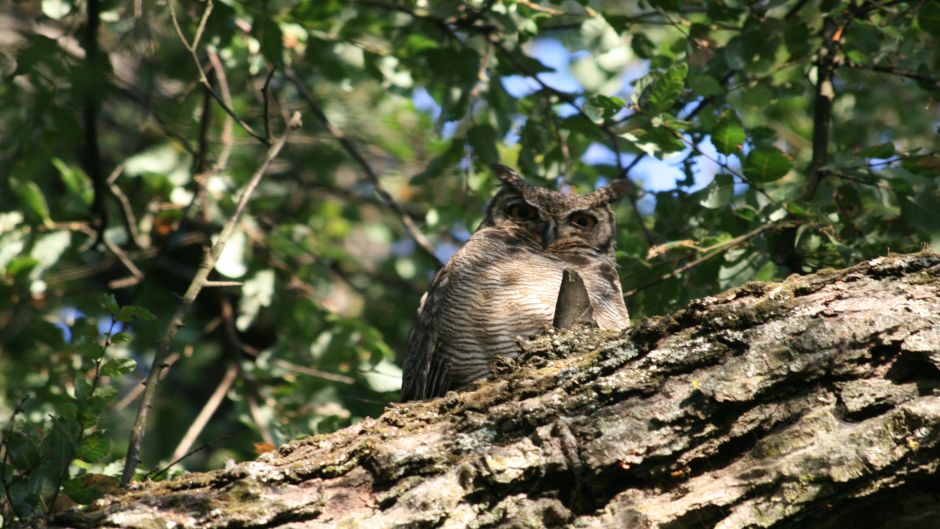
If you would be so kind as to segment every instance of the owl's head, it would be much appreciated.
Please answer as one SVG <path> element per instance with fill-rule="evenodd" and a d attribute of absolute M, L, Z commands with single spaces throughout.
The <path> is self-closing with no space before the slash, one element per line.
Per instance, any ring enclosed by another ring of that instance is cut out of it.
<path fill-rule="evenodd" d="M 613 255 L 613 242 L 615 234 L 615 216 L 609 204 L 622 196 L 630 184 L 624 180 L 618 180 L 589 194 L 577 196 L 564 194 L 549 189 L 528 184 L 513 170 L 503 165 L 493 164 L 493 168 L 504 185 L 489 204 L 485 220 L 480 227 L 499 227 L 521 237 L 528 243 L 553 253 L 574 255 L 581 254 L 593 255 L 604 254 Z"/>

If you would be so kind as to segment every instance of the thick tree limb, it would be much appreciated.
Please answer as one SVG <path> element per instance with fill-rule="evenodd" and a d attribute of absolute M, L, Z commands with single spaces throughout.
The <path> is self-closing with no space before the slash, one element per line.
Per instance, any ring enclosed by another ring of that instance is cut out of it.
<path fill-rule="evenodd" d="M 582 330 L 539 338 L 526 345 L 526 357 L 542 360 L 518 366 L 514 373 L 435 400 L 394 406 L 383 415 L 332 434 L 308 438 L 228 469 L 147 485 L 60 517 L 56 523 L 72 527 L 305 528 L 332 527 L 431 527 L 830 528 L 834 527 L 931 529 L 940 526 L 940 261 L 940 254 L 882 257 L 843 271 L 827 271 L 778 283 L 750 283 L 717 296 L 698 300 L 671 316 L 638 322 L 627 332 L 614 335 Z"/>

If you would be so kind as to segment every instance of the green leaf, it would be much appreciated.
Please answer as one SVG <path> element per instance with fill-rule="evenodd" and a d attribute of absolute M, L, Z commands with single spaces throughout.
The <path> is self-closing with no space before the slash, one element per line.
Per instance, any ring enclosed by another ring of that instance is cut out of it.
<path fill-rule="evenodd" d="M 863 149 L 859 154 L 863 157 L 868 158 L 886 159 L 894 155 L 896 151 L 893 143 L 888 142 Z"/>
<path fill-rule="evenodd" d="M 97 301 L 98 305 L 109 314 L 112 315 L 117 314 L 120 309 L 120 306 L 116 300 L 115 296 L 109 293 L 105 293 L 100 295 Z"/>
<path fill-rule="evenodd" d="M 105 347 L 93 339 L 86 339 L 82 338 L 77 344 L 75 348 L 83 357 L 93 360 L 97 360 L 104 356 L 105 352 Z"/>
<path fill-rule="evenodd" d="M 125 344 L 130 342 L 131 338 L 130 334 L 122 332 L 118 332 L 110 337 L 110 343 L 115 344 Z"/>
<path fill-rule="evenodd" d="M 67 497 L 80 504 L 90 504 L 116 488 L 118 484 L 118 480 L 112 477 L 100 474 L 81 474 L 63 484 L 62 491 Z"/>
<path fill-rule="evenodd" d="M 646 94 L 645 103 L 642 107 L 647 113 L 657 114 L 665 111 L 671 108 L 677 101 L 685 84 L 685 80 L 688 72 L 688 65 L 685 63 L 680 63 L 672 66 L 653 83 Z"/>
<path fill-rule="evenodd" d="M 492 126 L 485 124 L 479 124 L 470 128 L 467 133 L 467 139 L 474 151 L 475 156 L 480 160 L 487 163 L 499 162 L 499 154 L 496 145 L 497 138 L 496 133 Z"/>
<path fill-rule="evenodd" d="M 691 90 L 700 96 L 707 97 L 723 94 L 726 90 L 713 76 L 705 74 L 690 74 L 687 80 L 688 85 Z"/>
<path fill-rule="evenodd" d="M 90 179 L 83 170 L 71 166 L 58 157 L 51 160 L 53 165 L 58 171 L 62 180 L 69 192 L 78 196 L 83 203 L 87 206 L 91 205 L 94 197 L 94 193 Z"/>
<path fill-rule="evenodd" d="M 620 135 L 629 141 L 638 149 L 652 156 L 657 156 L 662 157 L 662 155 L 683 150 L 686 145 L 677 137 L 675 132 L 666 127 L 650 127 L 652 128 L 637 129 Z"/>
<path fill-rule="evenodd" d="M 278 65 L 282 63 L 283 47 L 283 34 L 277 22 L 266 17 L 256 21 L 252 28 L 254 33 L 260 44 L 260 51 L 267 61 L 271 64 Z"/>
<path fill-rule="evenodd" d="M 10 461 L 14 467 L 19 470 L 25 470 L 34 467 L 40 463 L 40 457 L 39 446 L 36 440 L 26 433 L 14 430 L 11 430 L 5 433 L 4 446 L 6 450 Z"/>
<path fill-rule="evenodd" d="M 103 432 L 96 432 L 85 437 L 80 444 L 75 457 L 88 463 L 96 463 L 102 460 L 108 453 L 110 449 L 109 443 Z"/>
<path fill-rule="evenodd" d="M 644 33 L 640 33 L 632 33 L 631 38 L 631 48 L 637 56 L 644 59 L 648 59 L 654 56 L 656 52 L 656 46 Z"/>
<path fill-rule="evenodd" d="M 31 214 L 35 217 L 44 222 L 49 222 L 50 217 L 48 205 L 44 196 L 38 185 L 32 181 L 23 181 L 17 177 L 10 180 L 10 187 L 13 194 L 19 203 Z"/>
<path fill-rule="evenodd" d="M 918 24 L 922 30 L 927 32 L 936 37 L 940 37 L 940 1 L 936 0 L 930 0 L 920 7 L 917 17 Z"/>
<path fill-rule="evenodd" d="M 451 141 L 443 152 L 439 155 L 432 159 L 425 169 L 411 178 L 411 185 L 421 185 L 436 177 L 441 175 L 445 170 L 459 162 L 464 155 L 464 149 L 463 142 L 459 141 Z"/>
<path fill-rule="evenodd" d="M 145 308 L 138 306 L 125 306 L 120 308 L 120 309 L 115 317 L 116 320 L 127 323 L 131 322 L 136 318 L 147 321 L 155 320 L 155 315 Z"/>
<path fill-rule="evenodd" d="M 129 358 L 118 358 L 114 359 L 110 359 L 104 362 L 101 368 L 101 376 L 111 377 L 120 376 L 133 372 L 136 367 L 136 361 Z"/>
<path fill-rule="evenodd" d="M 762 147 L 752 149 L 746 159 L 743 170 L 745 176 L 754 183 L 765 183 L 777 180 L 789 172 L 792 166 L 791 162 L 784 154 L 784 153 L 775 147 Z"/>
<path fill-rule="evenodd" d="M 734 185 L 733 175 L 728 174 L 716 174 L 714 179 L 706 188 L 699 192 L 701 197 L 698 203 L 707 209 L 716 209 L 721 208 L 729 204 L 733 197 Z"/>
<path fill-rule="evenodd" d="M 624 108 L 626 102 L 622 99 L 618 97 L 614 97 L 597 94 L 590 97 L 584 107 L 585 112 L 592 116 L 592 119 L 597 116 L 596 122 L 601 122 L 611 118 Z"/>
<path fill-rule="evenodd" d="M 18 279 L 22 279 L 26 278 L 27 274 L 39 264 L 38 260 L 29 256 L 22 256 L 11 259 L 6 268 L 6 273 L 11 276 Z"/>
<path fill-rule="evenodd" d="M 740 146 L 743 144 L 746 138 L 744 130 L 737 116 L 733 111 L 729 110 L 723 112 L 715 129 L 712 134 L 712 141 L 718 151 L 723 154 L 737 154 Z"/>

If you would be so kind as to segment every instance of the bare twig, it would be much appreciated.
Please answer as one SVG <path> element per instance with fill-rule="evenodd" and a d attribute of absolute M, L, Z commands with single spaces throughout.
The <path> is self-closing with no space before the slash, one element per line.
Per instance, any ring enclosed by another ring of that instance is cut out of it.
<path fill-rule="evenodd" d="M 266 139 L 270 137 L 270 130 L 269 107 L 270 107 L 269 94 L 270 84 L 277 69 L 277 66 L 271 66 L 266 77 L 261 90 L 263 101 L 263 120 Z"/>
<path fill-rule="evenodd" d="M 223 171 L 227 165 L 233 146 L 233 119 L 231 115 L 226 114 L 225 119 L 220 137 L 222 144 L 222 149 L 212 169 L 213 173 L 217 174 Z M 210 47 L 207 51 L 207 55 L 218 83 L 222 98 L 226 105 L 232 106 L 231 96 L 227 79 L 222 63 L 216 51 Z"/>
<path fill-rule="evenodd" d="M 350 157 L 355 161 L 372 185 L 375 191 L 387 206 L 396 214 L 408 233 L 418 246 L 439 265 L 443 264 L 436 255 L 432 244 L 420 230 L 410 216 L 406 213 L 402 207 L 383 187 L 377 174 L 365 159 L 354 142 L 341 130 L 332 124 L 316 100 L 298 76 L 289 67 L 284 70 L 285 77 L 294 85 L 302 99 L 306 101 L 312 112 L 321 122 L 333 138 L 337 140 Z"/>
<path fill-rule="evenodd" d="M 218 260 L 225 246 L 232 235 L 251 196 L 273 160 L 285 145 L 292 132 L 301 126 L 300 112 L 295 112 L 283 135 L 271 145 L 264 160 L 246 185 L 237 203 L 235 211 L 224 226 L 216 242 L 206 254 L 192 281 L 184 294 L 178 307 L 172 316 L 159 342 L 146 382 L 146 387 L 131 433 L 125 465 L 122 477 L 122 486 L 128 486 L 140 461 L 140 447 L 145 434 L 147 420 L 158 383 L 159 375 L 174 338 L 183 324 L 184 317 L 207 281 L 210 272 Z"/>
<path fill-rule="evenodd" d="M 239 369 L 237 363 L 232 363 L 225 372 L 221 381 L 213 393 L 206 402 L 194 421 L 190 426 L 171 456 L 175 461 L 188 452 L 208 422 L 214 414 L 223 400 L 226 394 L 236 379 Z"/>

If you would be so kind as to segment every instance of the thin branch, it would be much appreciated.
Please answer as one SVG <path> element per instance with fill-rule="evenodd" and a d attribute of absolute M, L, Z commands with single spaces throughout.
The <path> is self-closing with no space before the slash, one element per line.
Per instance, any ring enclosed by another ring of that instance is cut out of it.
<path fill-rule="evenodd" d="M 256 133 L 252 127 L 235 114 L 234 110 L 214 91 L 199 58 L 197 49 L 209 16 L 213 8 L 213 0 L 207 0 L 205 10 L 202 15 L 195 35 L 191 44 L 187 39 L 179 23 L 175 9 L 173 0 L 168 0 L 167 4 L 172 22 L 178 36 L 184 46 L 190 53 L 199 75 L 198 81 L 207 89 L 209 94 L 220 106 L 230 116 L 250 135 L 266 145 L 270 145 L 270 139 Z"/>
<path fill-rule="evenodd" d="M 206 402 L 193 422 L 190 426 L 171 456 L 173 460 L 178 460 L 188 453 L 195 441 L 203 430 L 222 402 L 226 394 L 236 379 L 239 369 L 237 363 L 232 363 L 225 372 L 218 386 Z"/>
<path fill-rule="evenodd" d="M 221 439 L 220 437 L 211 443 L 205 443 L 196 448 L 193 449 L 172 461 L 160 469 L 156 469 L 146 474 L 145 479 L 152 479 L 165 473 L 171 469 L 171 468 L 185 459 L 201 451 L 212 447 L 214 443 Z"/>
<path fill-rule="evenodd" d="M 805 181 L 798 200 L 804 201 L 811 200 L 815 193 L 821 181 L 822 174 L 820 170 L 828 163 L 828 151 L 830 124 L 832 113 L 832 103 L 835 95 L 832 80 L 836 47 L 836 42 L 834 38 L 837 28 L 835 21 L 828 17 L 824 20 L 821 34 L 822 44 L 819 49 L 816 64 L 816 70 L 817 80 L 815 90 L 815 97 L 813 119 L 812 154 Z"/>
<path fill-rule="evenodd" d="M 128 406 L 140 396 L 146 387 L 142 382 L 134 386 L 131 390 L 114 405 L 114 410 L 118 411 L 122 410 Z M 160 380 L 162 381 L 171 366 L 177 362 L 183 356 L 191 356 L 193 347 L 189 345 L 182 356 L 179 352 L 174 352 L 167 356 L 160 374 Z"/>
<path fill-rule="evenodd" d="M 245 397 L 248 404 L 249 413 L 252 419 L 259 431 L 264 442 L 274 446 L 275 444 L 273 435 L 271 433 L 270 429 L 263 419 L 257 398 L 255 396 L 254 392 L 248 390 Z"/>
<path fill-rule="evenodd" d="M 705 249 L 706 253 L 700 257 L 680 267 L 674 269 L 642 285 L 624 293 L 624 297 L 628 298 L 639 292 L 647 289 L 671 278 L 678 276 L 691 269 L 696 267 L 713 258 L 754 238 L 768 230 L 785 226 L 795 224 L 795 221 L 789 220 L 783 220 L 762 225 L 746 233 L 734 238 L 712 246 Z"/>
<path fill-rule="evenodd" d="M 147 378 L 145 391 L 132 428 L 125 465 L 121 482 L 124 487 L 129 484 L 140 461 L 140 448 L 145 434 L 147 421 L 158 384 L 159 375 L 174 338 L 183 324 L 184 317 L 207 281 L 210 272 L 214 267 L 228 241 L 233 234 L 251 196 L 273 160 L 283 148 L 293 131 L 301 126 L 300 112 L 295 112 L 283 135 L 271 145 L 264 160 L 246 185 L 237 203 L 235 211 L 226 223 L 215 244 L 206 252 L 202 262 L 175 312 L 171 318 L 160 340 Z"/>
<path fill-rule="evenodd" d="M 402 207 L 383 187 L 377 174 L 365 159 L 355 144 L 346 134 L 331 123 L 323 110 L 301 80 L 289 66 L 284 71 L 285 77 L 294 84 L 301 98 L 305 100 L 313 113 L 321 122 L 333 138 L 337 140 L 350 157 L 355 161 L 372 185 L 375 191 L 387 206 L 396 214 L 408 233 L 418 246 L 440 266 L 444 265 L 436 255 L 432 244 L 420 230 L 410 216 L 406 213 Z"/>
<path fill-rule="evenodd" d="M 886 73 L 890 75 L 906 78 L 918 81 L 926 84 L 932 88 L 936 89 L 940 88 L 940 77 L 936 77 L 920 74 L 916 72 L 892 66 L 872 65 L 861 65 L 850 63 L 842 66 L 849 68 L 860 70 L 866 70 L 875 72 Z"/>
<path fill-rule="evenodd" d="M 215 174 L 222 172 L 226 167 L 233 148 L 233 119 L 231 115 L 226 114 L 225 119 L 220 137 L 222 144 L 222 150 L 213 166 L 212 171 Z M 226 105 L 232 106 L 231 96 L 227 79 L 222 63 L 216 51 L 210 47 L 207 51 L 207 55 L 218 83 L 222 98 Z"/>
<path fill-rule="evenodd" d="M 337 374 L 299 365 L 280 359 L 272 359 L 271 364 L 293 372 L 298 373 L 325 380 L 347 384 L 354 384 L 355 380 L 351 377 Z"/>
<path fill-rule="evenodd" d="M 266 138 L 270 138 L 270 129 L 269 108 L 270 104 L 269 97 L 269 92 L 270 84 L 277 69 L 277 66 L 271 66 L 269 70 L 262 87 L 261 92 L 263 99 L 263 120 Z"/>
<path fill-rule="evenodd" d="M 107 184 L 112 195 L 118 200 L 122 213 L 122 219 L 128 238 L 135 247 L 140 248 L 144 248 L 147 246 L 140 235 L 137 225 L 137 221 L 130 203 L 127 197 L 116 183 L 117 179 L 123 171 L 125 163 L 121 162 L 112 172 L 107 179 Z"/>
<path fill-rule="evenodd" d="M 243 283 L 239 281 L 206 281 L 204 287 L 207 288 L 233 287 L 239 287 L 243 285 Z"/>

